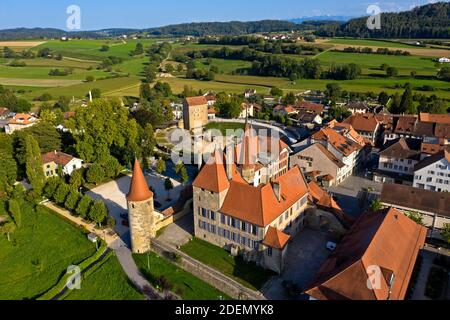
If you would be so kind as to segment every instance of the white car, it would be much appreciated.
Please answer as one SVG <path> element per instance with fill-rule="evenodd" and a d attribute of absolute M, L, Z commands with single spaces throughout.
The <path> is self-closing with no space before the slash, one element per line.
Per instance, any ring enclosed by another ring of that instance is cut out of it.
<path fill-rule="evenodd" d="M 336 249 L 337 245 L 336 243 L 332 242 L 328 242 L 326 246 L 326 248 L 330 251 L 334 251 Z"/>

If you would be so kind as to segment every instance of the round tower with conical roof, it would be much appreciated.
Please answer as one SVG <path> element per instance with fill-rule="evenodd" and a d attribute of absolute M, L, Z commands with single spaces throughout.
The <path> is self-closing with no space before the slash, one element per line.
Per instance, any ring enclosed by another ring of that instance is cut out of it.
<path fill-rule="evenodd" d="M 156 236 L 156 231 L 155 227 L 156 223 L 154 208 L 153 193 L 149 188 L 137 158 L 134 165 L 132 178 L 129 192 L 127 196 L 127 202 L 129 218 L 131 245 L 133 253 L 143 253 L 149 251 L 151 239 Z"/>

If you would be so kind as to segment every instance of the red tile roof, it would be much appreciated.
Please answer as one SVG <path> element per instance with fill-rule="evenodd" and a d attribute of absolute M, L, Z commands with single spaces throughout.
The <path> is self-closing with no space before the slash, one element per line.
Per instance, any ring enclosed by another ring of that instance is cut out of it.
<path fill-rule="evenodd" d="M 133 202 L 138 202 L 145 201 L 151 199 L 154 195 L 149 188 L 139 163 L 136 158 L 134 165 L 132 178 L 130 187 L 129 192 L 127 196 L 127 200 Z"/>
<path fill-rule="evenodd" d="M 419 250 L 423 248 L 428 229 L 419 225 L 395 209 L 386 209 L 377 212 L 364 214 L 359 218 L 348 232 L 335 250 L 322 266 L 306 292 L 310 296 L 320 300 L 404 300 L 406 293 Z M 373 266 L 379 266 L 381 273 L 378 283 L 379 289 L 371 288 L 366 284 L 373 279 L 368 275 L 373 272 Z M 390 288 L 391 279 L 394 279 Z"/>
<path fill-rule="evenodd" d="M 10 110 L 6 108 L 2 108 L 4 107 L 0 108 L 0 116 L 4 116 L 10 113 Z"/>
<path fill-rule="evenodd" d="M 328 143 L 332 145 L 336 149 L 344 155 L 347 156 L 351 155 L 353 152 L 361 150 L 362 146 L 338 133 L 334 130 L 330 128 L 325 127 L 311 136 L 314 141 L 323 141 Z"/>
<path fill-rule="evenodd" d="M 373 114 L 355 114 L 344 120 L 344 123 L 350 124 L 356 131 L 371 132 L 375 132 L 377 129 L 379 125 L 379 121 L 377 120 Z"/>
<path fill-rule="evenodd" d="M 223 152 L 219 150 L 215 150 L 213 154 L 208 160 L 197 176 L 193 183 L 193 186 L 199 188 L 214 192 L 219 193 L 225 190 L 229 189 L 230 185 L 226 172 L 224 164 L 225 162 Z"/>
<path fill-rule="evenodd" d="M 322 114 L 324 111 L 324 105 L 320 104 L 313 103 L 308 101 L 301 101 L 296 104 L 295 108 L 300 110 L 304 110 L 316 113 L 317 114 Z"/>
<path fill-rule="evenodd" d="M 307 194 L 308 190 L 306 183 L 298 167 L 296 166 L 273 182 L 279 183 L 281 190 L 281 198 L 279 202 L 271 183 L 255 187 L 246 183 L 234 181 L 230 182 L 230 188 L 221 209 L 223 213 L 241 220 L 263 227 L 269 225 L 284 212 L 295 204 L 300 199 Z"/>
<path fill-rule="evenodd" d="M 26 125 L 34 123 L 37 121 L 37 118 L 31 115 L 23 113 L 17 113 L 13 118 L 9 120 L 8 124 L 13 124 Z"/>
<path fill-rule="evenodd" d="M 186 102 L 188 105 L 189 106 L 193 106 L 206 105 L 208 102 L 207 98 L 203 96 L 198 96 L 196 97 L 188 97 L 186 98 Z"/>
<path fill-rule="evenodd" d="M 281 250 L 283 250 L 288 243 L 289 239 L 290 241 L 290 236 L 279 230 L 275 228 L 271 227 L 269 227 L 267 232 L 263 241 L 263 244 L 269 247 Z"/>
<path fill-rule="evenodd" d="M 53 162 L 59 165 L 65 166 L 66 165 L 71 161 L 75 158 L 74 157 L 65 153 L 57 151 L 53 151 L 42 155 L 41 157 L 43 165 L 44 164 L 45 164 Z"/>
<path fill-rule="evenodd" d="M 450 124 L 450 114 L 434 114 L 424 113 L 420 113 L 419 117 L 421 121 L 426 122 L 430 122 L 438 124 Z"/>

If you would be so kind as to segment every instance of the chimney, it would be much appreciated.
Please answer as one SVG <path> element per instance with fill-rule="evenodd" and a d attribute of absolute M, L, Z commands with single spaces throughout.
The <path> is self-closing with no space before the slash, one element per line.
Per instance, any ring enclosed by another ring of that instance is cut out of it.
<path fill-rule="evenodd" d="M 272 186 L 276 196 L 279 202 L 281 201 L 281 187 L 279 183 L 280 182 L 274 182 Z"/>
<path fill-rule="evenodd" d="M 235 155 L 234 157 L 235 150 L 235 146 L 234 142 L 232 142 L 227 146 L 226 151 L 226 173 L 229 180 L 232 180 L 233 176 L 233 171 L 234 161 Z"/>

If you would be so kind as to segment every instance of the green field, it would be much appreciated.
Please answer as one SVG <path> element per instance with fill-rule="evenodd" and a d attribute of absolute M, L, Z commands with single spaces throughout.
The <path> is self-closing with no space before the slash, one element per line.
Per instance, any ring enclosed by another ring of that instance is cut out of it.
<path fill-rule="evenodd" d="M 57 40 L 52 40 L 33 48 L 33 52 L 43 48 L 49 48 L 57 54 L 61 54 L 65 57 L 69 57 L 86 60 L 100 61 L 100 60 L 109 56 L 114 56 L 126 59 L 134 58 L 129 53 L 134 50 L 138 42 L 142 43 L 146 47 L 156 42 L 156 39 L 145 39 L 141 40 L 128 40 L 124 41 L 120 40 L 71 40 L 66 42 Z M 110 47 L 109 51 L 105 52 L 100 51 L 101 45 L 107 45 Z"/>
<path fill-rule="evenodd" d="M 358 39 L 337 38 L 333 38 L 324 42 L 324 43 L 329 44 L 337 44 L 357 46 L 372 46 L 390 48 L 420 48 L 422 47 L 410 45 L 404 43 L 387 41 L 380 40 Z"/>
<path fill-rule="evenodd" d="M 68 300 L 143 300 L 144 298 L 142 294 L 130 283 L 128 278 L 122 269 L 116 255 L 112 255 L 104 261 L 87 277 L 83 277 L 81 284 L 81 290 L 73 290 L 63 299 Z"/>
<path fill-rule="evenodd" d="M 220 73 L 226 73 L 228 74 L 239 69 L 246 69 L 251 67 L 252 63 L 248 61 L 236 60 L 215 59 L 211 59 L 211 66 L 217 66 L 219 69 Z M 210 65 L 207 64 L 207 59 L 196 60 L 196 67 L 203 70 L 209 70 L 210 66 Z"/>
<path fill-rule="evenodd" d="M 322 62 L 322 66 L 326 68 L 333 64 L 342 64 L 355 63 L 361 66 L 363 70 L 363 74 L 384 74 L 386 73 L 378 68 L 383 64 L 396 67 L 399 71 L 399 75 L 408 75 L 409 77 L 411 71 L 416 71 L 418 75 L 437 75 L 437 68 L 435 67 L 435 63 L 432 58 L 411 55 L 411 56 L 379 55 L 375 54 L 349 53 L 328 51 L 320 55 L 318 59 Z"/>
<path fill-rule="evenodd" d="M 8 242 L 6 236 L 0 236 L 0 299 L 18 300 L 35 298 L 54 286 L 70 265 L 76 265 L 96 252 L 95 245 L 88 241 L 84 232 L 59 217 L 46 208 L 40 206 L 35 210 L 25 202 L 22 206 L 22 226 L 11 235 L 11 242 Z"/>
<path fill-rule="evenodd" d="M 137 255 L 133 256 L 136 263 L 143 274 L 154 286 L 157 278 L 163 276 L 173 285 L 172 291 L 181 296 L 183 300 L 217 300 L 221 297 L 229 300 L 229 297 L 205 282 L 189 273 L 181 269 L 165 259 L 160 257 L 153 253 Z M 150 269 L 148 269 L 147 259 L 149 259 Z"/>
<path fill-rule="evenodd" d="M 235 279 L 235 280 L 248 287 L 255 290 L 260 290 L 270 277 L 274 275 L 273 272 L 264 269 L 251 263 L 244 262 L 241 257 L 233 257 L 225 250 L 199 239 L 195 238 L 181 248 L 182 251 L 194 258 L 206 264 Z"/>
<path fill-rule="evenodd" d="M 226 135 L 228 129 L 229 130 L 237 130 L 241 129 L 244 130 L 244 124 L 240 123 L 226 122 L 210 122 L 206 125 L 205 129 L 208 130 L 214 129 L 219 130 L 221 131 L 222 135 Z"/>

